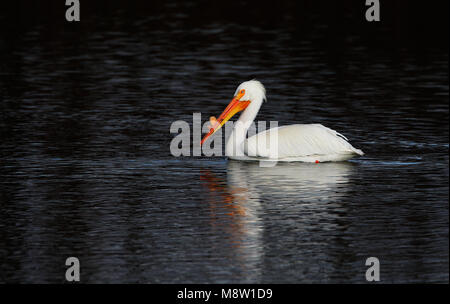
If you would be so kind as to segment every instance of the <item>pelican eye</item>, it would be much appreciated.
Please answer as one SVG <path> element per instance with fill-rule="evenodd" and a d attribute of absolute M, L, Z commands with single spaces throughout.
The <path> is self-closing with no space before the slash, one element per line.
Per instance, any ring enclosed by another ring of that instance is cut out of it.
<path fill-rule="evenodd" d="M 246 93 L 245 92 L 245 90 L 243 89 L 239 92 L 242 94 Z"/>

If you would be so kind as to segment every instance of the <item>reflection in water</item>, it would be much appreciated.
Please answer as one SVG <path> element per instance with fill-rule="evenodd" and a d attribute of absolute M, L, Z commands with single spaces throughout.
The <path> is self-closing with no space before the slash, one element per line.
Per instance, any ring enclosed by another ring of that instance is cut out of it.
<path fill-rule="evenodd" d="M 235 259 L 245 276 L 245 281 L 252 282 L 258 282 L 261 274 L 261 260 L 263 253 L 262 232 L 263 234 L 263 223 L 260 216 L 261 206 L 258 194 L 250 191 L 250 187 L 245 178 L 245 171 L 240 171 L 228 172 L 228 182 L 222 180 L 216 176 L 210 171 L 206 171 L 201 177 L 205 182 L 209 190 L 208 201 L 210 206 L 211 224 L 215 233 L 228 235 L 229 237 L 224 241 L 228 242 L 230 247 L 234 249 Z"/>
<path fill-rule="evenodd" d="M 247 183 L 251 192 L 254 193 L 259 192 L 264 194 L 267 199 L 267 194 L 274 198 L 278 197 L 277 201 L 290 200 L 294 198 L 304 203 L 325 202 L 332 200 L 336 200 L 336 195 L 342 196 L 346 191 L 336 191 L 337 186 L 344 188 L 348 181 L 348 177 L 354 164 L 347 162 L 314 164 L 302 163 L 279 163 L 274 167 L 260 167 L 258 162 L 244 162 L 230 161 L 228 165 L 228 181 L 232 184 Z"/>
<path fill-rule="evenodd" d="M 345 195 L 345 191 L 353 165 L 349 163 L 324 163 L 319 165 L 302 163 L 280 163 L 274 167 L 260 167 L 258 162 L 242 162 L 229 160 L 226 181 L 220 178 L 210 171 L 204 171 L 200 179 L 205 182 L 209 191 L 208 200 L 210 208 L 211 226 L 220 234 L 224 233 L 230 237 L 223 240 L 229 243 L 230 247 L 234 249 L 235 258 L 249 282 L 259 282 L 262 269 L 264 254 L 264 215 L 270 207 L 264 204 L 281 205 L 282 212 L 279 224 L 283 223 L 284 218 L 290 218 L 297 222 L 295 226 L 309 225 L 310 221 L 304 221 L 306 213 L 310 218 L 327 216 L 327 212 L 321 212 L 331 207 L 327 204 L 333 202 L 340 203 L 340 199 Z M 311 210 L 315 212 L 307 212 Z"/>
<path fill-rule="evenodd" d="M 427 42 L 432 29 L 419 31 L 428 35 L 426 43 L 417 43 L 417 35 L 386 35 L 446 21 L 445 17 L 428 22 L 412 17 L 413 28 L 393 21 L 368 29 L 358 6 L 350 6 L 346 20 L 360 20 L 364 27 L 341 28 L 339 18 L 328 18 L 323 9 L 333 13 L 338 5 L 324 7 L 320 1 L 288 1 L 297 5 L 284 7 L 287 18 L 274 18 L 274 6 L 267 7 L 267 15 L 248 9 L 256 18 L 240 18 L 235 6 L 197 5 L 190 2 L 145 1 L 145 8 L 131 6 L 124 10 L 101 4 L 81 26 L 71 26 L 62 18 L 54 18 L 46 5 L 37 7 L 40 18 L 18 18 L 37 14 L 19 1 L 2 1 L 16 7 L 11 14 L 0 9 L 0 22 L 5 20 L 4 35 L 0 35 L 0 141 L 0 282 L 54 283 L 64 281 L 61 271 L 68 256 L 80 257 L 84 283 L 229 283 L 366 282 L 362 270 L 366 256 L 382 257 L 382 281 L 398 283 L 448 282 L 448 137 L 448 45 L 444 50 Z M 170 153 L 169 125 L 176 120 L 192 121 L 192 112 L 202 112 L 203 120 L 221 109 L 238 83 L 256 77 L 268 87 L 268 99 L 257 120 L 293 123 L 321 123 L 341 132 L 368 153 L 363 158 L 340 164 L 280 164 L 274 168 L 260 168 L 257 163 L 227 162 L 222 158 L 173 157 Z M 437 35 L 439 44 L 447 45 L 446 35 Z M 417 4 L 414 9 L 422 17 L 423 7 Z M 65 26 L 48 26 L 57 19 Z M 397 11 L 409 17 L 408 8 Z"/>

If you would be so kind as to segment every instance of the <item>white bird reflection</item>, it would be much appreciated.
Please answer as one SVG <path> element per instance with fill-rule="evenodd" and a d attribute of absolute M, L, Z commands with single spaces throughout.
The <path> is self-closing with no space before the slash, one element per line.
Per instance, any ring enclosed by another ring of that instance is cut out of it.
<path fill-rule="evenodd" d="M 352 163 L 342 162 L 314 164 L 306 163 L 279 163 L 273 167 L 260 167 L 258 162 L 253 162 L 239 163 L 235 161 L 230 161 L 228 165 L 228 183 L 231 188 L 240 185 L 245 185 L 249 192 L 264 195 L 265 198 L 269 197 L 277 201 L 296 200 L 304 203 L 325 202 L 332 200 L 336 200 L 339 196 L 346 195 L 344 189 L 349 180 L 349 176 L 354 165 Z"/>
<path fill-rule="evenodd" d="M 347 194 L 347 185 L 354 165 L 350 163 L 323 163 L 319 164 L 299 163 L 279 163 L 274 167 L 260 167 L 258 162 L 249 162 L 229 161 L 227 167 L 227 180 L 220 178 L 210 171 L 204 172 L 202 178 L 208 186 L 211 219 L 211 223 L 214 228 L 226 233 L 228 237 L 224 239 L 233 250 L 235 266 L 240 265 L 245 282 L 259 282 L 261 277 L 261 265 L 265 250 L 263 235 L 265 226 L 291 225 L 298 231 L 305 233 L 310 233 L 311 225 L 320 225 L 324 229 L 332 229 L 336 222 L 332 219 L 340 213 L 330 212 L 334 209 L 343 207 L 340 199 Z M 273 220 L 269 223 L 264 222 L 265 215 Z M 279 223 L 272 221 L 279 216 Z"/>

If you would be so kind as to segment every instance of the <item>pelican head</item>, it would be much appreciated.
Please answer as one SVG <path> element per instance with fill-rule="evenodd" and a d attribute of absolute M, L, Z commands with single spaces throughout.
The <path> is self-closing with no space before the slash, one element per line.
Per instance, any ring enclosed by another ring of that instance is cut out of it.
<path fill-rule="evenodd" d="M 257 80 L 254 79 L 241 83 L 236 90 L 234 96 L 236 97 L 243 89 L 244 93 L 244 95 L 240 98 L 243 100 L 251 100 L 249 101 L 258 100 L 266 100 L 266 92 L 265 88 L 261 82 Z"/>
<path fill-rule="evenodd" d="M 218 118 L 212 117 L 210 119 L 210 129 L 209 133 L 205 135 L 201 142 L 201 146 L 207 138 L 216 132 L 232 117 L 237 113 L 244 110 L 248 107 L 253 103 L 260 103 L 264 100 L 266 100 L 266 91 L 262 83 L 256 80 L 252 80 L 241 83 L 236 90 L 233 98 L 229 104 L 226 108 Z M 259 109 L 260 104 L 258 104 L 257 107 Z"/>

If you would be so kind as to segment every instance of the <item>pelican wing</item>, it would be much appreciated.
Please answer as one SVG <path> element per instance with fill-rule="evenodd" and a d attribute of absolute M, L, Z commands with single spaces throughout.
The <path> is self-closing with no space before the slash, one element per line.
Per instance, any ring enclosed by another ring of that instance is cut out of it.
<path fill-rule="evenodd" d="M 320 124 L 296 124 L 294 125 L 284 126 L 267 130 L 250 137 L 244 143 L 244 153 L 248 156 L 253 157 L 282 159 L 289 158 L 328 156 L 323 160 L 335 160 L 341 157 L 345 158 L 353 154 L 364 155 L 362 151 L 353 147 L 344 136 L 339 133 Z M 328 157 L 333 155 L 333 158 Z"/>

